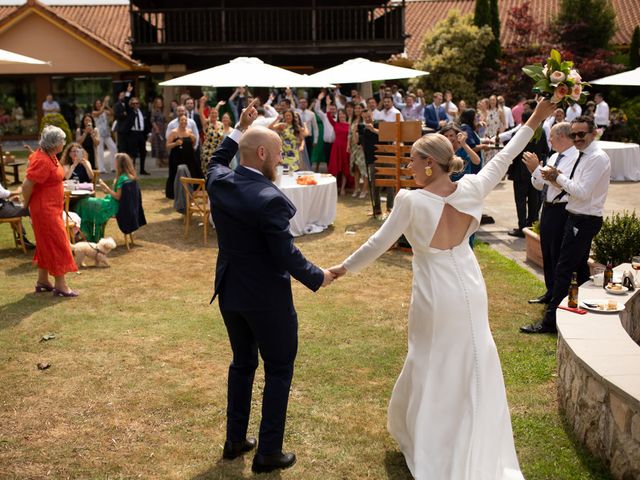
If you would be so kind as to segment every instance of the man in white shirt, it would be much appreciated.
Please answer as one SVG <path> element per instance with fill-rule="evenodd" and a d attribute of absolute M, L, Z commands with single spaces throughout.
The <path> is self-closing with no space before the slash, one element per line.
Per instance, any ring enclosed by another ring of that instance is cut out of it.
<path fill-rule="evenodd" d="M 318 142 L 319 130 L 318 124 L 314 112 L 308 109 L 308 102 L 306 98 L 299 98 L 299 109 L 294 110 L 299 114 L 301 120 L 305 127 L 307 134 L 305 137 L 305 146 L 310 160 L 314 149 Z"/>
<path fill-rule="evenodd" d="M 584 283 L 589 277 L 588 259 L 592 241 L 602 226 L 604 207 L 608 191 L 611 167 L 609 156 L 594 142 L 596 134 L 595 126 L 589 117 L 584 116 L 572 121 L 570 135 L 576 148 L 580 153 L 571 171 L 550 166 L 541 171 L 543 179 L 560 188 L 565 192 L 561 198 L 568 197 L 566 208 L 567 212 L 567 219 L 557 264 L 551 299 L 541 323 L 520 327 L 523 333 L 556 333 L 556 309 L 566 295 L 570 284 L 572 273 L 576 271 L 578 284 Z"/>
<path fill-rule="evenodd" d="M 451 91 L 447 90 L 444 93 L 444 101 L 443 105 L 449 122 L 454 122 L 458 116 L 458 108 L 452 100 L 453 96 Z"/>
<path fill-rule="evenodd" d="M 335 140 L 335 131 L 327 116 L 331 114 L 334 121 L 336 117 L 336 106 L 332 103 L 327 105 L 327 111 L 326 113 L 322 111 L 320 105 L 322 100 L 326 94 L 322 91 L 317 98 L 317 100 L 313 102 L 313 108 L 315 112 L 321 118 L 323 125 L 324 157 L 327 165 L 329 162 L 332 146 Z M 316 171 L 319 171 L 319 161 L 314 167 Z"/>
<path fill-rule="evenodd" d="M 541 303 L 548 304 L 551 299 L 555 277 L 555 272 L 564 233 L 564 228 L 567 217 L 566 205 L 568 198 L 558 186 L 542 179 L 542 172 L 543 166 L 536 155 L 525 152 L 522 157 L 532 175 L 531 181 L 534 188 L 542 192 L 543 198 L 543 206 L 540 218 L 540 238 L 544 269 L 544 276 L 546 291 L 542 296 L 529 300 L 529 303 Z M 564 172 L 572 172 L 579 153 L 569 136 L 571 132 L 571 125 L 567 122 L 558 122 L 551 128 L 550 143 L 555 152 L 549 159 L 546 165 L 551 166 Z"/>
<path fill-rule="evenodd" d="M 581 116 L 582 112 L 582 108 L 581 107 L 578 103 L 575 103 L 567 107 L 566 112 L 566 120 L 567 122 L 571 122 L 580 116 Z"/>
<path fill-rule="evenodd" d="M 187 114 L 186 107 L 183 105 L 179 105 L 176 110 L 177 115 L 167 126 L 165 138 L 168 138 L 171 131 L 177 128 L 179 123 L 179 117 Z M 200 140 L 198 127 L 193 119 L 187 118 L 187 128 L 192 130 L 196 138 L 194 149 L 197 149 L 199 145 L 199 140 Z"/>
<path fill-rule="evenodd" d="M 374 111 L 374 121 L 396 122 L 396 114 L 400 114 L 400 121 L 404 121 L 403 117 L 401 113 L 398 109 L 394 107 L 393 103 L 393 99 L 391 95 L 384 97 L 383 102 L 383 109 Z"/>
<path fill-rule="evenodd" d="M 497 98 L 498 107 L 503 109 L 505 120 L 508 129 L 515 127 L 515 120 L 513 116 L 512 110 L 510 107 L 506 106 L 504 97 L 500 95 Z"/>
<path fill-rule="evenodd" d="M 11 200 L 18 197 L 20 194 L 20 190 L 12 192 L 6 189 L 0 183 L 0 218 L 8 218 L 29 216 L 29 212 L 27 208 L 14 204 Z M 24 228 L 21 223 L 21 226 L 23 234 L 23 240 L 26 247 L 31 248 L 36 248 L 26 237 Z M 17 241 L 17 236 L 15 232 L 14 233 Z"/>
<path fill-rule="evenodd" d="M 595 123 L 598 128 L 605 128 L 609 127 L 610 123 L 609 114 L 609 105 L 605 102 L 601 93 L 595 93 L 594 100 L 596 104 L 596 108 L 594 118 Z"/>
<path fill-rule="evenodd" d="M 53 96 L 49 93 L 46 97 L 46 100 L 42 103 L 43 115 L 45 115 L 55 113 L 59 113 L 60 111 L 60 107 L 57 101 L 53 100 Z"/>

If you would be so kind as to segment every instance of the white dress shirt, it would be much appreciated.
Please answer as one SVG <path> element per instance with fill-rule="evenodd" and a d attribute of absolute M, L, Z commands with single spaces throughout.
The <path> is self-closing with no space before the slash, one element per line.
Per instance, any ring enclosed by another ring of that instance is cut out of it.
<path fill-rule="evenodd" d="M 333 127 L 328 118 L 326 113 L 322 111 L 319 104 L 321 102 L 315 102 L 314 110 L 320 117 L 323 123 L 324 130 L 323 135 L 323 141 L 326 143 L 333 143 L 335 140 L 335 131 Z"/>
<path fill-rule="evenodd" d="M 448 101 L 450 102 L 444 102 L 442 106 L 445 108 L 445 111 L 449 121 L 451 122 L 455 120 L 455 117 L 458 112 L 458 108 L 453 101 Z"/>
<path fill-rule="evenodd" d="M 422 121 L 424 117 L 424 107 L 420 104 L 414 103 L 413 107 L 404 106 L 400 111 L 402 117 L 406 120 L 415 120 Z"/>
<path fill-rule="evenodd" d="M 194 120 L 187 118 L 187 128 L 191 129 L 196 139 L 194 146 L 194 149 L 197 149 L 199 145 L 199 131 L 196 124 Z M 171 131 L 175 129 L 179 126 L 179 118 L 176 118 L 168 123 L 166 131 L 165 138 L 168 138 Z"/>
<path fill-rule="evenodd" d="M 311 110 L 307 109 L 303 110 L 299 109 L 294 110 L 300 115 L 301 120 L 305 126 L 308 132 L 308 136 L 313 136 L 313 145 L 317 144 L 318 140 L 318 135 L 319 131 L 317 121 L 315 115 Z"/>
<path fill-rule="evenodd" d="M 143 132 L 145 127 L 144 122 L 144 115 L 143 115 L 141 110 L 139 109 L 134 109 L 133 112 L 135 116 L 136 114 L 136 119 L 134 119 L 134 124 L 132 128 L 132 131 L 138 131 Z"/>
<path fill-rule="evenodd" d="M 578 150 L 573 146 L 560 153 L 558 152 L 554 153 L 547 161 L 547 165 L 556 167 L 562 172 L 564 172 L 570 175 L 579 154 Z M 539 165 L 532 174 L 531 181 L 533 186 L 538 190 L 542 190 L 546 184 L 547 186 L 546 198 L 544 198 L 544 202 L 552 202 L 563 191 L 542 178 L 541 169 Z M 566 203 L 569 197 L 566 195 L 559 199 L 554 203 Z M 558 163 L 558 157 L 561 155 L 563 156 Z"/>
<path fill-rule="evenodd" d="M 8 199 L 10 197 L 11 193 L 11 192 L 3 187 L 1 183 L 0 185 L 0 200 Z"/>
<path fill-rule="evenodd" d="M 595 124 L 598 126 L 603 126 L 608 127 L 610 123 L 609 116 L 609 107 L 607 103 L 603 100 L 598 104 L 596 106 L 594 118 Z"/>
<path fill-rule="evenodd" d="M 574 104 L 567 107 L 566 112 L 566 116 L 565 121 L 570 122 L 579 117 L 582 113 L 582 109 L 580 105 L 576 103 L 574 103 Z"/>
<path fill-rule="evenodd" d="M 515 126 L 515 122 L 511 108 L 505 105 L 504 107 L 503 105 L 503 109 L 506 125 L 507 125 L 507 129 L 513 128 Z"/>
<path fill-rule="evenodd" d="M 594 140 L 583 152 L 573 178 L 569 179 L 568 174 L 561 173 L 555 181 L 567 192 L 569 197 L 566 209 L 571 213 L 598 216 L 602 218 L 608 190 L 611 166 L 609 157 Z"/>
<path fill-rule="evenodd" d="M 400 111 L 396 107 L 392 107 L 388 110 L 378 110 L 374 111 L 373 116 L 373 120 L 389 122 L 396 122 L 396 114 L 400 114 L 400 121 L 404 121 L 403 117 Z"/>

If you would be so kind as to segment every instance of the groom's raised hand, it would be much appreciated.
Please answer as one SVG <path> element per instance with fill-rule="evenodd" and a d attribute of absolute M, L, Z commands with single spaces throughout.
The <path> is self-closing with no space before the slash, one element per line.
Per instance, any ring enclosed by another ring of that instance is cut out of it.
<path fill-rule="evenodd" d="M 253 122 L 257 117 L 257 111 L 255 105 L 258 100 L 256 96 L 242 112 L 240 116 L 239 123 L 239 129 L 244 132 Z"/>

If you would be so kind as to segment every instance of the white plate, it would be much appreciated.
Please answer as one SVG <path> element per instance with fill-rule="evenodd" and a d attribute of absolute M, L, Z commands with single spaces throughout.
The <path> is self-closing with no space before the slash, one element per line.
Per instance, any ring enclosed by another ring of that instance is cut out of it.
<path fill-rule="evenodd" d="M 585 302 L 591 305 L 607 305 L 610 300 L 604 299 L 585 299 L 582 301 L 580 301 L 580 307 L 584 308 L 590 311 L 601 313 L 616 313 L 624 310 L 624 304 L 620 302 L 615 302 L 617 305 L 617 309 L 611 310 L 601 309 L 597 307 L 593 307 L 585 304 Z"/>
<path fill-rule="evenodd" d="M 73 195 L 78 196 L 91 195 L 93 192 L 85 190 L 74 190 L 70 193 Z"/>
<path fill-rule="evenodd" d="M 297 176 L 301 176 L 308 175 L 312 176 L 316 173 L 312 171 L 297 171 L 293 173 Z"/>
<path fill-rule="evenodd" d="M 620 290 L 616 290 L 610 289 L 608 286 L 604 288 L 608 293 L 616 295 L 623 295 L 627 293 L 628 292 L 628 288 L 622 285 Z"/>

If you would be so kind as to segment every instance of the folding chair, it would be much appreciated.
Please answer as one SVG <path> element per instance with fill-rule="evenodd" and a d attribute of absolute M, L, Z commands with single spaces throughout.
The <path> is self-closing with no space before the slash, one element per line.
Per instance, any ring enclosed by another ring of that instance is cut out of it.
<path fill-rule="evenodd" d="M 184 219 L 185 225 L 184 238 L 188 238 L 190 223 L 192 216 L 202 217 L 204 228 L 204 244 L 207 245 L 208 228 L 210 209 L 208 195 L 205 188 L 205 179 L 182 177 L 180 180 L 185 194 L 186 202 L 186 206 Z"/>

